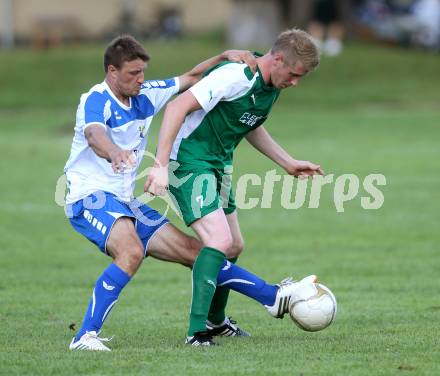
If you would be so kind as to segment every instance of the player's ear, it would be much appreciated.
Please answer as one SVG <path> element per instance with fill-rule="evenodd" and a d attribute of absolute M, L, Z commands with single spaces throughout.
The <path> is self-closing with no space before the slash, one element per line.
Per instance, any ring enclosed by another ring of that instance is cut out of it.
<path fill-rule="evenodd" d="M 110 75 L 114 75 L 118 70 L 115 66 L 110 64 L 109 66 L 108 64 L 107 71 Z"/>
<path fill-rule="evenodd" d="M 273 58 L 274 64 L 278 66 L 283 64 L 284 62 L 284 56 L 282 52 L 276 52 L 273 56 Z"/>

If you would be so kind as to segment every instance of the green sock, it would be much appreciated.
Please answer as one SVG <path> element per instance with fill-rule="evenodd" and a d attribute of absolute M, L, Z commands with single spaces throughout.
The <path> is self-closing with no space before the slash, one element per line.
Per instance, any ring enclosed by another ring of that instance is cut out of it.
<path fill-rule="evenodd" d="M 192 336 L 196 332 L 206 330 L 206 321 L 213 296 L 216 289 L 216 283 L 218 274 L 226 256 L 221 252 L 213 248 L 205 247 L 201 249 L 201 250 L 193 266 L 192 275 L 192 298 L 188 336 Z"/>
<path fill-rule="evenodd" d="M 230 289 L 225 287 L 219 286 L 216 290 L 212 300 L 208 316 L 208 320 L 212 323 L 216 325 L 223 323 L 226 317 L 225 310 L 228 300 Z M 234 257 L 236 258 L 228 259 L 229 262 L 235 264 L 238 258 L 239 257 Z"/>

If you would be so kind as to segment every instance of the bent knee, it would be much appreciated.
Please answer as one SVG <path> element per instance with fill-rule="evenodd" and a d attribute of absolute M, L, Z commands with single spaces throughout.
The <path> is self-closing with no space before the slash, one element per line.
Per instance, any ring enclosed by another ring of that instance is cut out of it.
<path fill-rule="evenodd" d="M 189 251 L 188 260 L 191 266 L 193 264 L 199 253 L 202 246 L 201 242 L 197 239 L 192 237 L 188 237 L 187 241 L 186 246 Z"/>
<path fill-rule="evenodd" d="M 225 234 L 224 236 L 213 239 L 206 243 L 205 246 L 213 248 L 219 250 L 227 255 L 233 244 L 233 241 L 232 236 L 228 235 Z"/>
<path fill-rule="evenodd" d="M 127 259 L 134 264 L 140 265 L 140 264 L 143 260 L 145 256 L 144 251 L 142 248 L 143 247 L 136 247 L 127 252 Z"/>
<path fill-rule="evenodd" d="M 140 266 L 144 258 L 144 252 L 141 246 L 135 246 L 134 247 L 119 249 L 117 255 L 114 259 L 117 264 L 130 275 L 134 275 Z"/>
<path fill-rule="evenodd" d="M 244 248 L 244 243 L 243 239 L 234 239 L 234 240 L 231 245 L 232 246 L 228 249 L 227 256 L 228 258 L 232 258 L 237 257 L 241 254 Z"/>

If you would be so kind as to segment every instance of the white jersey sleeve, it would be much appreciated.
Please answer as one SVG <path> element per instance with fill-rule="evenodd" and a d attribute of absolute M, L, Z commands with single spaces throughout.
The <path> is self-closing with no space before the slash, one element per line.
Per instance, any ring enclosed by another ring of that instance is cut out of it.
<path fill-rule="evenodd" d="M 171 97 L 179 92 L 180 86 L 179 77 L 163 80 L 149 80 L 144 82 L 141 89 L 140 95 L 144 95 L 148 97 L 154 108 L 154 115 L 156 115 L 169 100 Z"/>
<path fill-rule="evenodd" d="M 250 80 L 244 72 L 247 65 L 236 63 L 229 63 L 219 67 L 211 72 L 201 80 L 189 89 L 205 112 L 209 112 L 211 110 L 221 101 L 230 101 L 243 95 L 252 87 L 257 76 L 256 73 Z"/>
<path fill-rule="evenodd" d="M 97 124 L 106 128 L 106 123 L 111 115 L 109 98 L 102 94 L 102 85 L 97 85 L 87 93 L 82 95 L 81 97 L 76 116 L 76 125 L 81 128 L 82 132 L 91 124 Z"/>

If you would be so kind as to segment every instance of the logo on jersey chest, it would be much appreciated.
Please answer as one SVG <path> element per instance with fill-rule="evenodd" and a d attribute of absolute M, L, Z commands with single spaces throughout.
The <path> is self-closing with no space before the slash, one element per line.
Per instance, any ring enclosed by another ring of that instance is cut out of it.
<path fill-rule="evenodd" d="M 117 120 L 121 120 L 122 118 L 123 117 L 119 115 L 118 111 L 114 111 L 115 119 Z"/>
<path fill-rule="evenodd" d="M 147 132 L 147 128 L 145 123 L 142 123 L 138 125 L 139 135 L 140 138 L 145 138 Z"/>
<path fill-rule="evenodd" d="M 246 125 L 250 127 L 254 126 L 257 122 L 263 118 L 265 117 L 263 116 L 255 115 L 249 112 L 246 112 L 242 114 L 243 115 L 239 118 L 239 122 Z"/>

